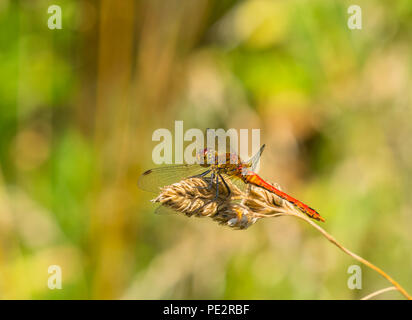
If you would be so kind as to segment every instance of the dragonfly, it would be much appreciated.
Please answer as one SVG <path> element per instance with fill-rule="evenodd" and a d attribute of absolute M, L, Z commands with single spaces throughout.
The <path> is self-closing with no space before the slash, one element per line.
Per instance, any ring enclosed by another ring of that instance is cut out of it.
<path fill-rule="evenodd" d="M 235 152 L 227 152 L 219 155 L 215 150 L 207 148 L 198 151 L 196 156 L 198 161 L 194 164 L 169 165 L 147 170 L 140 177 L 138 181 L 138 188 L 155 193 L 159 192 L 160 188 L 188 178 L 205 178 L 209 184 L 209 190 L 214 183 L 217 187 L 220 182 L 227 190 L 228 198 L 232 192 L 226 181 L 228 179 L 237 186 L 244 186 L 251 185 L 262 188 L 269 192 L 276 194 L 277 196 L 290 203 L 313 219 L 320 221 L 325 221 L 317 211 L 295 198 L 273 186 L 258 175 L 254 170 L 263 152 L 265 145 L 262 145 L 258 152 L 248 161 L 243 161 Z M 215 200 L 218 196 L 219 188 L 216 188 Z"/>

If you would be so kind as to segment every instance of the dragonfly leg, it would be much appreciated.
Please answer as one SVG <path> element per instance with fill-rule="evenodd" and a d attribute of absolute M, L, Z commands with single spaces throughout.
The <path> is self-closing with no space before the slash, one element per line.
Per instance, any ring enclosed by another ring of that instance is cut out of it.
<path fill-rule="evenodd" d="M 196 187 L 199 189 L 206 189 L 210 190 L 212 188 L 214 181 L 215 183 L 216 189 L 216 193 L 214 198 L 212 202 L 217 200 L 219 195 L 219 177 L 220 179 L 227 190 L 229 198 L 231 191 L 229 187 L 224 179 L 220 173 L 218 173 L 212 172 L 211 174 L 208 182 L 208 186 L 204 187 Z M 203 178 L 212 171 L 208 170 L 200 174 L 189 177 L 191 178 Z"/>
<path fill-rule="evenodd" d="M 220 178 L 223 183 L 223 184 L 226 188 L 228 192 L 227 197 L 229 198 L 231 194 L 231 190 L 227 184 L 225 180 L 221 175 L 220 173 L 218 174 Z"/>
<path fill-rule="evenodd" d="M 220 174 L 216 174 L 216 178 L 215 182 L 216 192 L 215 198 L 212 200 L 213 202 L 217 200 L 218 199 L 219 191 L 219 178 Z M 213 177 L 212 180 L 210 181 L 213 181 Z"/>
<path fill-rule="evenodd" d="M 212 188 L 214 181 L 214 180 L 216 176 L 216 175 L 213 171 L 210 177 L 208 188 L 210 190 Z"/>
<path fill-rule="evenodd" d="M 212 171 L 210 170 L 208 170 L 202 173 L 197 175 L 191 176 L 188 178 L 203 178 Z M 212 173 L 210 181 L 208 181 L 205 179 L 207 181 L 208 185 L 209 186 L 203 187 L 201 187 L 199 186 L 195 188 L 202 189 L 206 189 L 210 190 L 212 186 L 213 177 L 213 173 Z"/>
<path fill-rule="evenodd" d="M 204 179 L 207 183 L 208 185 L 205 187 L 196 187 L 199 189 L 206 189 L 210 190 L 211 189 L 213 185 L 213 182 L 215 175 L 212 171 L 212 175 L 211 173 L 210 177 Z"/>
<path fill-rule="evenodd" d="M 200 174 L 191 176 L 188 178 L 202 178 L 206 176 L 207 174 L 211 172 L 210 168 L 209 170 L 206 171 Z"/>

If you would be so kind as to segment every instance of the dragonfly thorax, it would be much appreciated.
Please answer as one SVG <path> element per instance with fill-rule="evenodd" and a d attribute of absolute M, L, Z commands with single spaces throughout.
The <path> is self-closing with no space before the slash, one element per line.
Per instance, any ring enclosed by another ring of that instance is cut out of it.
<path fill-rule="evenodd" d="M 217 166 L 221 166 L 225 167 L 227 165 L 238 165 L 242 164 L 242 162 L 239 157 L 239 156 L 234 153 L 226 152 L 227 153 L 218 154 L 218 152 L 212 149 L 205 148 L 205 149 L 198 151 L 196 157 L 197 163 L 205 167 L 211 166 L 212 165 Z"/>

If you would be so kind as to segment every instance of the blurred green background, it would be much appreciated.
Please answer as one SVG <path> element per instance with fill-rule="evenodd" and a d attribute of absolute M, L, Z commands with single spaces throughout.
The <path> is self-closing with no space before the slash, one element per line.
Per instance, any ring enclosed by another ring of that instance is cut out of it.
<path fill-rule="evenodd" d="M 412 151 L 411 147 L 412 127 L 412 2 L 408 0 L 386 1 L 356 1 L 362 9 L 363 30 L 350 30 L 347 25 L 349 1 L 313 0 L 272 1 L 268 0 L 147 0 L 138 1 L 0 0 L 0 299 L 166 299 L 358 299 L 389 284 L 376 273 L 363 268 L 362 290 L 347 289 L 348 267 L 356 262 L 339 251 L 306 224 L 288 217 L 260 221 L 246 231 L 235 231 L 207 219 L 153 215 L 152 195 L 137 189 L 136 182 L 143 170 L 153 167 L 151 135 L 156 128 L 174 128 L 174 120 L 184 120 L 184 128 L 261 128 L 261 140 L 267 147 L 262 159 L 261 175 L 315 208 L 326 218 L 325 228 L 350 249 L 381 267 L 412 292 Z M 48 30 L 48 5 L 61 5 L 63 15 L 63 30 Z M 47 286 L 49 265 L 61 265 L 63 290 L 50 290 Z M 403 299 L 398 292 L 388 292 L 380 298 Z"/>

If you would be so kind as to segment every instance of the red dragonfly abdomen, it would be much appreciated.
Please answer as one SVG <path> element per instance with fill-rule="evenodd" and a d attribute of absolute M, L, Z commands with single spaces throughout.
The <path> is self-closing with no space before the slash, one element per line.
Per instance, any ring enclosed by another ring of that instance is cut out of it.
<path fill-rule="evenodd" d="M 265 181 L 259 176 L 255 173 L 250 171 L 245 175 L 243 175 L 243 180 L 247 183 L 260 187 L 266 190 L 275 194 L 281 198 L 291 203 L 300 210 L 312 218 L 321 221 L 325 221 L 325 219 L 315 210 L 311 208 L 305 204 L 273 186 Z"/>

